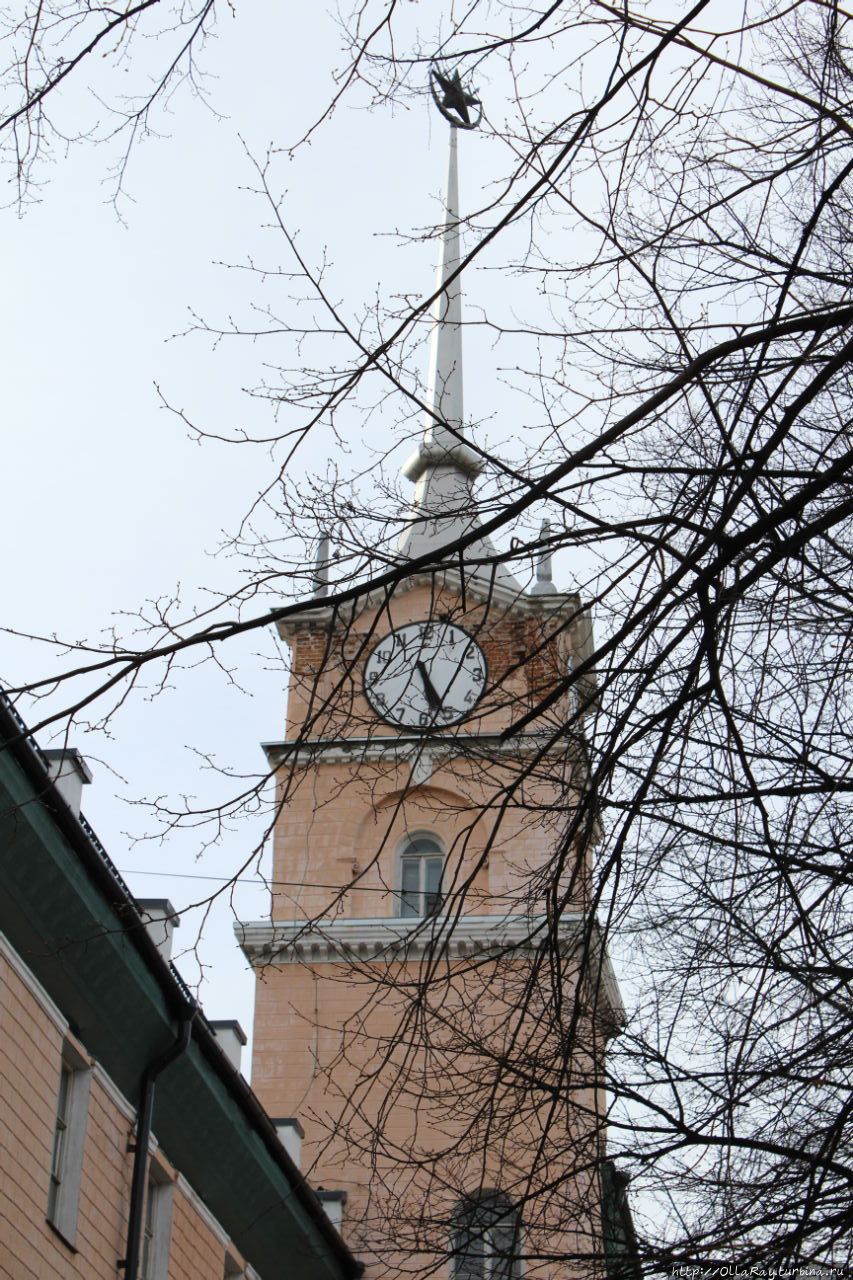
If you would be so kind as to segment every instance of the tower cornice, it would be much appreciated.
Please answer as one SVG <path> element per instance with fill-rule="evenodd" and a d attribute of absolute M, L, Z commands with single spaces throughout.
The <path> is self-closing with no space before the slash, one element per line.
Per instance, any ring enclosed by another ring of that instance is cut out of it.
<path fill-rule="evenodd" d="M 554 732 L 520 732 L 510 739 L 499 733 L 438 735 L 390 733 L 294 741 L 280 740 L 260 743 L 271 766 L 276 767 L 285 762 L 299 766 L 310 764 L 333 764 L 383 760 L 409 762 L 426 753 L 435 761 L 458 758 L 480 756 L 492 759 L 497 755 L 512 758 L 536 753 L 563 756 L 569 751 L 579 754 L 584 750 L 582 734 L 569 733 L 556 737 Z"/>
<path fill-rule="evenodd" d="M 519 588 L 512 589 L 498 581 L 491 582 L 486 576 L 472 575 L 464 578 L 464 596 L 473 604 L 499 607 L 503 618 L 514 615 L 556 620 L 561 623 L 570 620 L 569 630 L 588 621 L 588 608 L 577 593 L 554 593 L 547 595 L 527 595 Z M 274 621 L 281 639 L 289 641 L 294 634 L 305 629 L 326 630 L 335 625 L 348 626 L 363 614 L 389 605 L 389 588 L 384 587 L 366 591 L 356 599 L 339 604 L 307 602 L 304 607 Z M 463 577 L 455 568 L 416 573 L 406 579 L 391 599 L 397 599 L 414 590 L 422 588 L 434 590 L 443 588 L 460 598 L 463 592 Z"/>
<path fill-rule="evenodd" d="M 582 955 L 590 971 L 590 984 L 597 987 L 604 1004 L 605 1020 L 615 1033 L 627 1020 L 618 984 L 597 923 L 582 912 L 564 912 L 555 926 L 542 914 L 443 916 L 415 919 L 398 917 L 344 919 L 268 920 L 234 923 L 235 935 L 247 959 L 256 969 L 268 965 L 366 963 L 388 964 L 418 960 L 427 954 L 451 959 L 482 958 L 496 959 L 536 955 L 544 947 L 558 947 L 562 956 Z"/>

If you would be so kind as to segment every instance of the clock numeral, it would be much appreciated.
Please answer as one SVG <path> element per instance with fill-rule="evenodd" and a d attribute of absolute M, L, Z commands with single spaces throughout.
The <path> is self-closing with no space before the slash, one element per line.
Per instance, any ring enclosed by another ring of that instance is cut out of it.
<path fill-rule="evenodd" d="M 391 656 L 390 650 L 383 650 L 377 652 L 377 656 L 379 660 L 386 663 L 390 660 Z"/>
<path fill-rule="evenodd" d="M 374 699 L 377 704 L 387 709 L 388 704 L 386 698 L 383 694 L 379 693 L 374 693 Z"/>
<path fill-rule="evenodd" d="M 477 693 L 472 689 L 468 689 L 464 695 L 464 702 L 468 705 L 473 704 L 477 699 Z"/>
<path fill-rule="evenodd" d="M 425 726 L 430 724 L 431 718 L 428 713 L 420 712 L 418 718 L 418 722 L 420 726 Z"/>
<path fill-rule="evenodd" d="M 368 673 L 368 681 L 370 684 L 374 684 L 378 678 L 378 674 L 376 671 Z"/>
<path fill-rule="evenodd" d="M 481 666 L 477 666 L 471 673 L 472 678 L 478 681 L 484 680 L 484 674 Z"/>

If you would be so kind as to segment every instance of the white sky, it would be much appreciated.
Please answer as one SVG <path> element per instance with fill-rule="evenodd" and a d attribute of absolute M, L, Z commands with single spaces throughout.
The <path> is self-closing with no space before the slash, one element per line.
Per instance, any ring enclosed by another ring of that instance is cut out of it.
<path fill-rule="evenodd" d="M 193 443 L 181 422 L 162 408 L 155 382 L 171 403 L 213 431 L 244 425 L 264 435 L 273 427 L 271 411 L 246 397 L 277 350 L 234 339 L 216 349 L 199 336 L 169 339 L 187 327 L 190 308 L 213 319 L 243 313 L 253 299 L 283 301 L 288 288 L 280 281 L 259 282 L 216 263 L 286 262 L 285 246 L 265 228 L 269 211 L 246 190 L 255 179 L 241 139 L 254 154 L 294 141 L 329 95 L 339 36 L 330 17 L 304 8 L 297 31 L 284 13 L 270 24 L 270 5 L 248 0 L 223 20 L 203 59 L 220 120 L 183 92 L 173 101 L 171 117 L 155 117 L 170 134 L 146 140 L 131 156 L 120 220 L 110 202 L 113 147 L 75 146 L 42 174 L 40 199 L 19 218 L 13 208 L 3 211 L 4 295 L 0 335 L 6 356 L 3 536 L 7 551 L 4 578 L 5 626 L 30 633 L 96 639 L 118 614 L 176 589 L 232 582 L 235 564 L 210 560 L 224 530 L 231 532 L 271 475 L 264 449 Z M 202 856 L 200 835 L 188 831 L 160 843 L 133 841 L 152 827 L 147 812 L 129 803 L 171 793 L 216 798 L 222 787 L 193 749 L 212 753 L 220 764 L 247 776 L 264 767 L 258 743 L 281 735 L 285 705 L 284 677 L 278 664 L 256 657 L 273 646 L 256 638 L 235 647 L 230 657 L 249 696 L 212 671 L 188 673 L 156 700 L 135 694 L 105 734 L 75 734 L 73 742 L 90 759 L 96 779 L 84 794 L 84 811 L 137 896 L 169 897 L 179 910 L 207 894 L 221 877 L 246 856 L 258 831 L 244 822 Z M 327 245 L 335 291 L 350 309 L 382 290 L 432 291 L 435 245 L 401 246 L 392 234 L 432 223 L 446 163 L 446 126 L 425 104 L 410 111 L 341 109 L 294 162 L 278 157 L 274 176 L 286 188 L 285 215 L 313 262 Z M 201 957 L 209 968 L 201 999 L 210 1017 L 236 1017 L 250 1031 L 254 984 L 233 938 L 231 912 L 222 904 L 207 923 Z M 466 409 L 487 415 L 500 398 L 485 342 L 466 346 Z M 0 639 L 0 675 L 7 684 L 55 670 L 49 650 L 5 636 Z M 479 135 L 462 141 L 462 208 L 489 180 L 490 143 Z M 244 919 L 263 914 L 266 895 L 246 888 L 236 903 Z M 185 912 L 176 950 L 194 943 L 199 919 Z M 298 468 L 324 467 L 322 440 L 299 455 Z M 79 96 L 65 107 L 85 120 L 92 101 Z M 199 973 L 192 955 L 177 962 L 190 982 Z"/>

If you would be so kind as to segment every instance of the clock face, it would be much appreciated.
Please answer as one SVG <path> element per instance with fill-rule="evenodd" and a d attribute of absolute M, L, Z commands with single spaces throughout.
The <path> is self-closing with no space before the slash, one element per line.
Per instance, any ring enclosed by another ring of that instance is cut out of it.
<path fill-rule="evenodd" d="M 486 678 L 486 663 L 481 649 L 464 630 L 447 622 L 426 622 L 409 624 L 391 633 L 378 643 L 366 661 L 364 678 L 366 697 L 375 711 L 391 724 L 419 729 L 436 729 L 458 722 L 474 708 L 482 694 Z"/>

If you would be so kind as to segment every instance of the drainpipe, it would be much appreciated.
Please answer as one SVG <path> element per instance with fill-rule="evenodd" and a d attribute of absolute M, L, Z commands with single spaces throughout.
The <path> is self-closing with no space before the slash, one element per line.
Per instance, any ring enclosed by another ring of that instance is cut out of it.
<path fill-rule="evenodd" d="M 148 1151 L 152 1125 L 155 1086 L 158 1075 L 188 1049 L 195 1015 L 194 1011 L 182 1021 L 180 1033 L 175 1042 L 149 1064 L 143 1075 L 140 1105 L 138 1112 L 128 1225 L 126 1256 L 120 1266 L 124 1268 L 125 1280 L 138 1280 L 142 1237 L 144 1222 L 144 1208 L 147 1185 Z"/>

